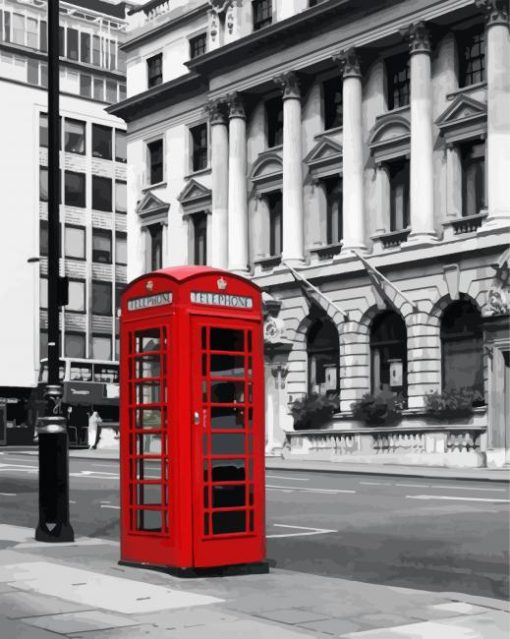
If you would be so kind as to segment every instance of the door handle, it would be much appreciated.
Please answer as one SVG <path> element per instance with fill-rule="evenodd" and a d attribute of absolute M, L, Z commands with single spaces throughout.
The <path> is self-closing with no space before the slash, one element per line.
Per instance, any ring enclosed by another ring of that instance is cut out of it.
<path fill-rule="evenodd" d="M 193 421 L 195 425 L 200 425 L 200 415 L 198 411 L 194 411 L 193 416 Z"/>

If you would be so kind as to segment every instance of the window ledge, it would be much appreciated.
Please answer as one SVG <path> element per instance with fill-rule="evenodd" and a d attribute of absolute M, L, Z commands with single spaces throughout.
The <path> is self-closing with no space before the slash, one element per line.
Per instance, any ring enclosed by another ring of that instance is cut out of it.
<path fill-rule="evenodd" d="M 314 136 L 314 140 L 317 140 L 322 138 L 326 136 L 338 134 L 343 132 L 343 126 L 338 126 L 340 127 L 329 128 L 331 129 L 326 129 L 322 132 Z"/>
<path fill-rule="evenodd" d="M 333 257 L 341 252 L 342 242 L 338 242 L 340 243 L 327 244 L 319 246 L 316 246 L 309 248 L 309 252 L 317 255 L 321 259 L 327 259 Z"/>
<path fill-rule="evenodd" d="M 406 105 L 390 109 L 387 108 L 384 112 L 377 116 L 376 117 L 376 121 L 384 117 L 386 117 L 390 114 L 401 114 L 410 111 L 410 104 Z"/>
<path fill-rule="evenodd" d="M 187 179 L 193 178 L 198 176 L 210 174 L 212 170 L 211 166 L 208 166 L 204 168 L 196 171 L 193 171 L 186 175 L 184 177 L 185 181 Z"/>
<path fill-rule="evenodd" d="M 393 231 L 372 236 L 371 239 L 375 242 L 380 243 L 383 249 L 393 249 L 399 247 L 403 242 L 407 241 L 407 238 L 411 231 L 411 228 L 401 229 L 402 230 Z"/>
<path fill-rule="evenodd" d="M 166 181 L 162 181 L 157 183 L 145 185 L 141 189 L 142 192 L 146 192 L 152 189 L 158 188 L 162 188 L 167 187 L 167 183 Z"/>
<path fill-rule="evenodd" d="M 478 90 L 487 88 L 487 82 L 484 81 L 470 85 L 465 86 L 455 90 L 451 92 L 446 94 L 446 99 L 450 101 L 460 94 L 470 93 Z"/>
<path fill-rule="evenodd" d="M 477 214 L 469 216 L 461 217 L 445 221 L 442 224 L 445 230 L 445 239 L 450 239 L 455 236 L 473 232 L 476 232 L 482 225 L 484 220 L 488 214 L 487 210 L 484 210 Z"/>
<path fill-rule="evenodd" d="M 259 267 L 265 270 L 271 269 L 277 266 L 281 263 L 281 254 L 276 256 L 270 256 L 259 258 L 254 261 L 254 265 Z"/>

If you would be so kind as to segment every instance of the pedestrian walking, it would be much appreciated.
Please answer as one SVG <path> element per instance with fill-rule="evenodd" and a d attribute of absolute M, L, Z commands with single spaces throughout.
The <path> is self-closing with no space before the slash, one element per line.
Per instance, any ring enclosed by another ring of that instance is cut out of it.
<path fill-rule="evenodd" d="M 102 420 L 100 416 L 97 411 L 93 411 L 93 412 L 89 420 L 89 449 L 97 449 L 97 446 L 101 437 L 101 428 Z"/>

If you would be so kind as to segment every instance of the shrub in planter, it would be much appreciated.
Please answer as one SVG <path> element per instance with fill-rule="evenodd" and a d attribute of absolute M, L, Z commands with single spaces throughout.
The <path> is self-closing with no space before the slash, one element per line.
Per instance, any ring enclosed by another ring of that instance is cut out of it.
<path fill-rule="evenodd" d="M 400 393 L 396 393 L 389 391 L 381 391 L 380 393 L 374 394 L 367 393 L 359 400 L 350 405 L 353 413 L 353 417 L 370 425 L 394 424 L 400 420 L 401 412 L 405 407 L 405 397 Z"/>
<path fill-rule="evenodd" d="M 432 392 L 426 395 L 425 400 L 425 413 L 429 416 L 437 419 L 444 420 L 456 419 L 470 417 L 473 413 L 473 407 L 484 405 L 484 397 L 479 391 L 465 387 L 464 388 L 447 390 L 440 392 Z"/>
<path fill-rule="evenodd" d="M 292 403 L 290 410 L 294 420 L 294 430 L 301 430 L 314 429 L 324 427 L 331 419 L 334 413 L 338 411 L 339 405 L 338 397 L 335 395 L 331 396 L 314 393 L 310 393 Z"/>

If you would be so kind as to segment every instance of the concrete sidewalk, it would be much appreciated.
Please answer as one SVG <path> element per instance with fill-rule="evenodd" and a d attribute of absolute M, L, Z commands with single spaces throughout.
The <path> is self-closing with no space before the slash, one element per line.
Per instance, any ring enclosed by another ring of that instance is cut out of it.
<path fill-rule="evenodd" d="M 149 570 L 118 566 L 119 546 L 113 541 L 89 538 L 78 539 L 74 544 L 44 544 L 33 541 L 33 529 L 0 524 L 0 637 L 7 639 L 55 639 L 65 637 L 77 639 L 261 639 L 304 639 L 340 637 L 344 639 L 469 639 L 508 639 L 510 631 L 510 608 L 507 602 L 455 593 L 431 592 L 324 577 L 272 568 L 270 574 L 184 580 Z"/>
<path fill-rule="evenodd" d="M 273 470 L 309 471 L 359 474 L 365 474 L 396 476 L 457 479 L 468 480 L 510 481 L 510 468 L 454 468 L 419 466 L 414 465 L 410 466 L 391 464 L 356 463 L 340 461 L 321 461 L 284 459 L 279 457 L 266 457 L 266 468 Z M 83 459 L 119 460 L 119 454 L 117 449 L 107 448 L 100 448 L 95 450 L 82 449 L 69 451 L 70 458 Z M 32 455 L 37 455 L 37 447 L 10 447 L 3 450 Z"/>

